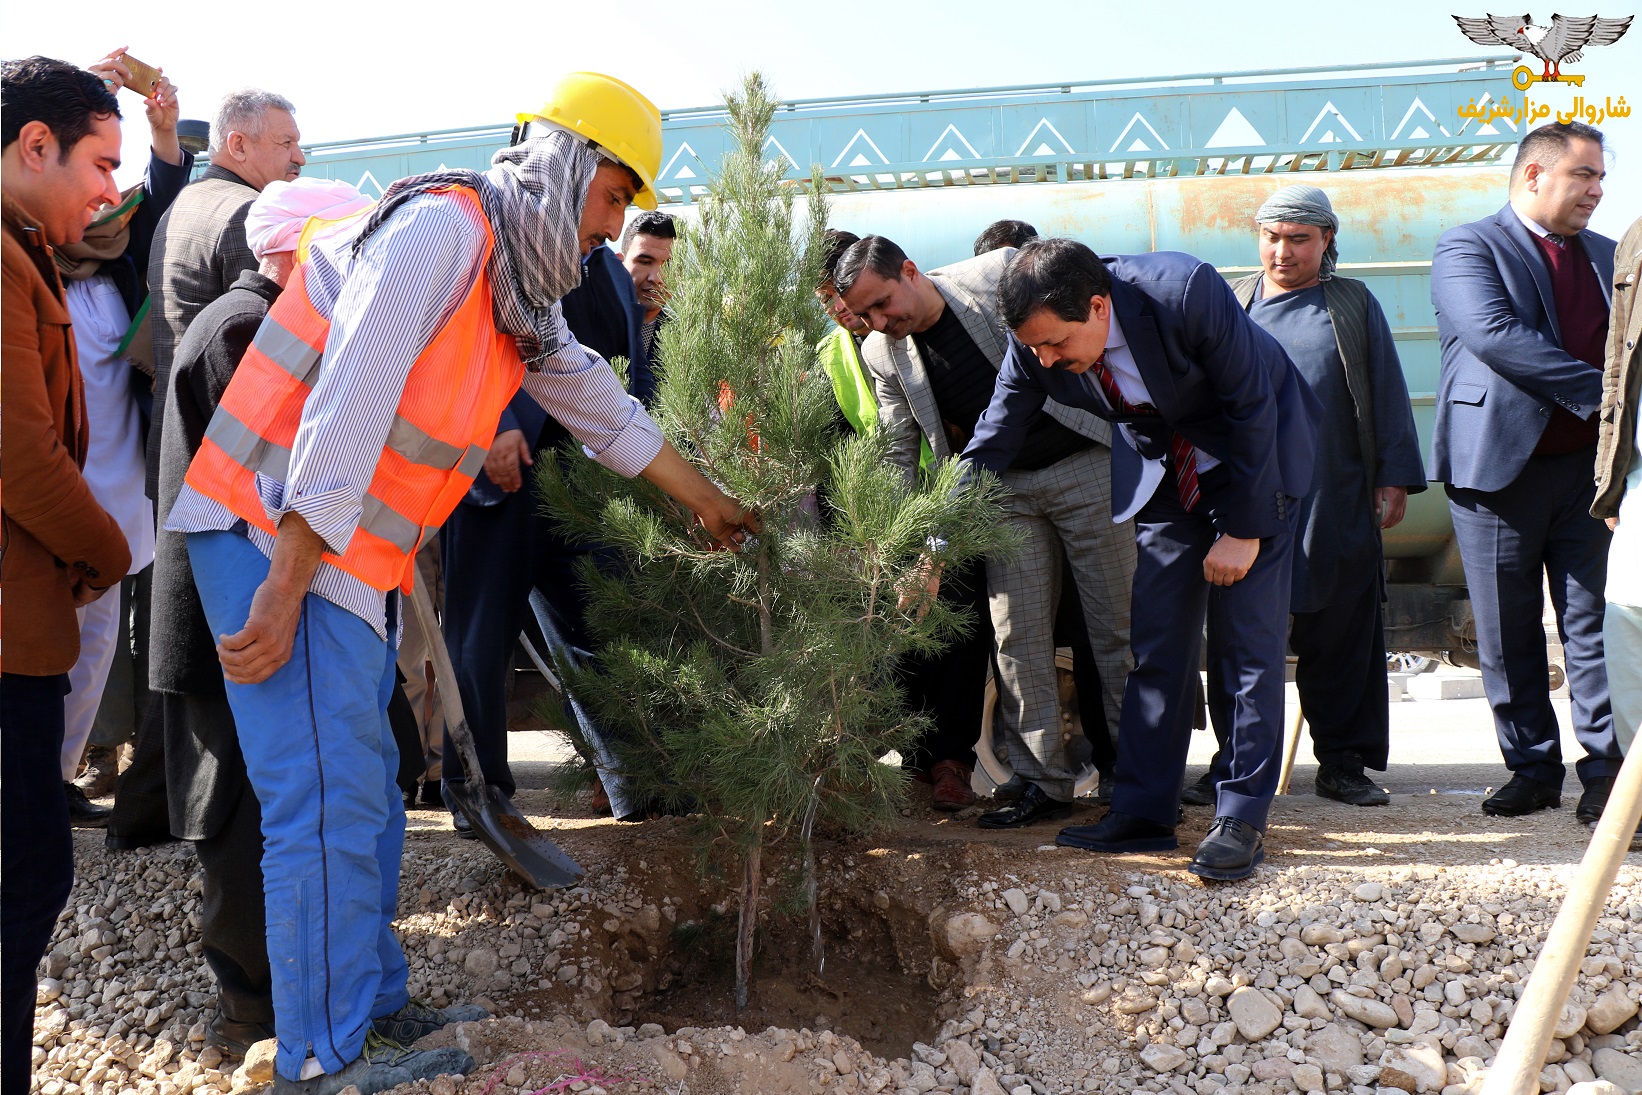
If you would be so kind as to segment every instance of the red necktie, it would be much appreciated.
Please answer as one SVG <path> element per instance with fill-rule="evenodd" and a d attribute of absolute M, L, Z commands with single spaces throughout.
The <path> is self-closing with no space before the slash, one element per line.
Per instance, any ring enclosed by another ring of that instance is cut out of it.
<path fill-rule="evenodd" d="M 1194 446 L 1178 433 L 1170 431 L 1169 448 L 1174 464 L 1178 497 L 1184 509 L 1190 512 L 1200 499 L 1199 479 Z M 1148 403 L 1132 404 L 1123 395 L 1118 385 L 1106 366 L 1106 356 L 1103 352 L 1092 369 L 1110 406 L 1121 415 L 1157 415 L 1155 407 Z"/>

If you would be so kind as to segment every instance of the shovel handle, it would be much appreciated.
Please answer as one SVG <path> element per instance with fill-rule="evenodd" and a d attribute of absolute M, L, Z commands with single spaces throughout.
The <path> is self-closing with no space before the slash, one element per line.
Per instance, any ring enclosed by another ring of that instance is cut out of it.
<path fill-rule="evenodd" d="M 433 664 L 435 681 L 446 715 L 446 732 L 455 746 L 466 778 L 472 784 L 484 784 L 484 776 L 466 720 L 454 671 L 442 633 L 437 622 L 432 604 L 418 573 L 410 598 L 415 618 L 423 633 L 428 655 Z"/>

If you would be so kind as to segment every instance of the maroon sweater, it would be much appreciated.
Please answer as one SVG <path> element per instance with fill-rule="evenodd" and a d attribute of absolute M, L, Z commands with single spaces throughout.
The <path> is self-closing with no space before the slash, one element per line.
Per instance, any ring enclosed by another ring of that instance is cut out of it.
<path fill-rule="evenodd" d="M 1534 239 L 1544 257 L 1551 276 L 1555 309 L 1561 336 L 1561 347 L 1570 355 L 1589 364 L 1598 372 L 1603 368 L 1609 317 L 1609 308 L 1593 266 L 1578 236 L 1570 237 L 1561 247 L 1534 233 Z M 1533 455 L 1560 455 L 1595 446 L 1600 428 L 1597 414 L 1582 420 L 1561 406 L 1555 406 Z"/>

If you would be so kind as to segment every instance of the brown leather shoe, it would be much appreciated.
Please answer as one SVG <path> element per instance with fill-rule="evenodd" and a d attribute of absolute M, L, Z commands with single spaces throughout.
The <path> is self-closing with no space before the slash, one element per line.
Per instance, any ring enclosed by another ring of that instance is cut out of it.
<path fill-rule="evenodd" d="M 592 809 L 601 814 L 611 813 L 611 802 L 607 790 L 599 777 L 595 776 L 592 792 Z"/>
<path fill-rule="evenodd" d="M 976 797 L 970 785 L 972 770 L 970 766 L 955 760 L 946 760 L 934 764 L 932 771 L 932 805 L 934 809 L 945 812 L 955 812 L 974 804 Z"/>

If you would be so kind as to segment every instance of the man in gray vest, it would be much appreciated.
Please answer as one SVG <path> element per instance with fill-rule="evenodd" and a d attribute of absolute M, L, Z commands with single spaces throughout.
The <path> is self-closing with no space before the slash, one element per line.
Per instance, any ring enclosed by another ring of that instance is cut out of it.
<path fill-rule="evenodd" d="M 1292 575 L 1290 648 L 1297 657 L 1296 681 L 1319 766 L 1314 789 L 1320 796 L 1359 806 L 1386 805 L 1390 797 L 1364 774 L 1365 768 L 1383 772 L 1388 762 L 1389 715 L 1383 611 L 1385 588 L 1381 533 L 1402 521 L 1408 494 L 1424 491 L 1427 485 L 1405 380 L 1384 312 L 1362 281 L 1336 276 L 1338 219 L 1325 192 L 1315 186 L 1293 185 L 1278 191 L 1255 214 L 1262 271 L 1233 282 L 1232 290 L 1249 315 L 1284 347 L 1322 405 L 1312 489 L 1300 506 Z M 1183 796 L 1188 803 L 1212 804 L 1219 763 Z M 1217 730 L 1230 724 L 1230 712 L 1211 712 Z"/>

